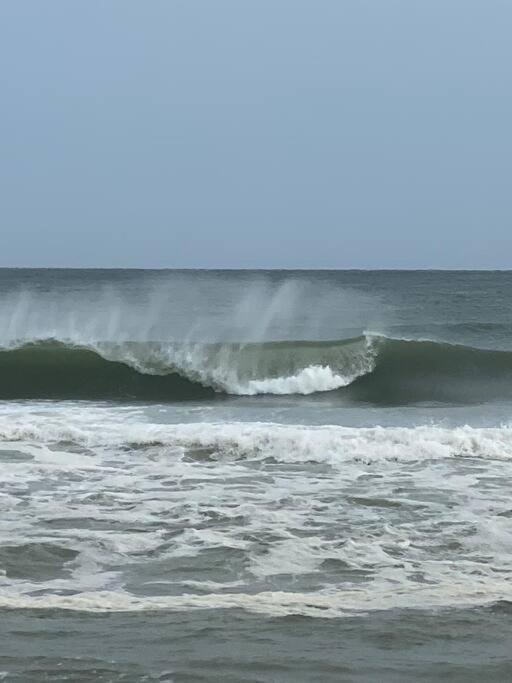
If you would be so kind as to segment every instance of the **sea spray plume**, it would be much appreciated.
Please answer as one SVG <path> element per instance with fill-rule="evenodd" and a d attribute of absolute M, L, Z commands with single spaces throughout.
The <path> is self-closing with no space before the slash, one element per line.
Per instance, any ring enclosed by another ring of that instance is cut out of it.
<path fill-rule="evenodd" d="M 146 277 L 134 282 L 87 286 L 70 290 L 62 287 L 40 288 L 35 287 L 0 293 L 0 342 L 4 347 L 20 341 L 28 342 L 51 338 L 78 344 L 100 341 L 189 341 L 198 342 L 253 341 L 264 340 L 268 332 L 276 338 L 296 338 L 290 334 L 293 318 L 302 322 L 308 316 L 297 307 L 297 287 L 293 282 L 274 283 L 248 278 L 241 288 L 238 283 L 223 283 L 215 297 L 211 292 L 216 279 L 212 274 L 191 287 L 190 277 L 174 276 L 156 281 Z"/>
<path fill-rule="evenodd" d="M 231 314 L 224 320 L 224 338 L 233 341 L 265 341 L 342 339 L 360 335 L 366 329 L 381 329 L 384 323 L 383 315 L 389 324 L 393 314 L 377 294 L 370 295 L 345 287 L 333 287 L 329 281 L 311 283 L 291 277 L 281 281 L 275 282 L 264 280 L 250 282 L 243 296 L 238 298 Z"/>
<path fill-rule="evenodd" d="M 232 324 L 240 340 L 246 341 L 257 342 L 272 338 L 283 338 L 288 339 L 296 316 L 298 303 L 304 286 L 295 280 L 287 280 L 277 287 L 271 288 L 267 284 L 261 283 L 251 286 L 235 307 L 233 321 L 227 324 Z"/>
<path fill-rule="evenodd" d="M 0 298 L 0 318 L 1 322 L 0 341 L 2 346 L 7 347 L 23 342 L 36 342 L 46 339 L 54 339 L 79 345 L 86 345 L 101 339 L 130 340 L 129 311 L 116 291 L 109 287 L 104 287 L 94 293 L 88 292 L 84 294 L 80 292 L 24 290 L 16 293 L 10 293 Z"/>

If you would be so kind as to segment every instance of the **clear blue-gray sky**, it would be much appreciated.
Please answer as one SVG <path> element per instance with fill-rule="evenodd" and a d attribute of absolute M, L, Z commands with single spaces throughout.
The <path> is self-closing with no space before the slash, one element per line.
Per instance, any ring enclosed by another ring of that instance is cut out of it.
<path fill-rule="evenodd" d="M 512 1 L 500 0 L 0 0 L 0 266 L 379 268 L 409 267 L 512 268 Z"/>

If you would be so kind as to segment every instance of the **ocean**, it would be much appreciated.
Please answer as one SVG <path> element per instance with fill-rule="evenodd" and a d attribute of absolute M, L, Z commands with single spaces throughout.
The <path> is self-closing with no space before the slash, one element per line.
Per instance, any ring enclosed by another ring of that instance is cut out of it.
<path fill-rule="evenodd" d="M 384 271 L 199 271 L 2 269 L 0 283 L 0 681 L 332 682 L 512 681 L 512 272 Z"/>

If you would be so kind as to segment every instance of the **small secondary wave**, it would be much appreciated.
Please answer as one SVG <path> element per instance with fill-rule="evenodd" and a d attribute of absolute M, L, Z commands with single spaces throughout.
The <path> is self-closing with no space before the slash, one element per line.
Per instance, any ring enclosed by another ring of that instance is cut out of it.
<path fill-rule="evenodd" d="M 346 427 L 334 425 L 312 426 L 260 422 L 152 424 L 142 421 L 132 414 L 128 416 L 111 409 L 97 408 L 83 410 L 75 405 L 49 412 L 42 406 L 35 412 L 19 405 L 0 411 L 0 442 L 9 443 L 11 447 L 24 449 L 30 460 L 36 453 L 38 458 L 72 469 L 91 466 L 89 450 L 95 451 L 120 449 L 139 452 L 147 449 L 199 461 L 263 460 L 268 459 L 281 463 L 315 462 L 343 468 L 350 462 L 408 462 L 455 458 L 473 458 L 512 461 L 512 426 L 476 428 L 465 426 L 448 428 L 432 425 L 409 427 Z M 56 445 L 58 449 L 33 449 L 33 444 Z M 101 420 L 101 430 L 96 426 Z M 64 457 L 58 453 L 63 448 Z"/>
<path fill-rule="evenodd" d="M 224 395 L 293 394 L 310 394 L 338 390 L 339 396 L 351 401 L 397 405 L 425 401 L 468 402 L 512 398 L 512 352 L 480 349 L 432 341 L 392 339 L 377 335 L 367 335 L 350 339 L 316 342 L 304 341 L 210 344 L 186 344 L 151 342 L 97 343 L 84 345 L 54 340 L 45 340 L 16 344 L 0 350 L 0 399 L 51 398 L 162 400 L 206 399 Z"/>

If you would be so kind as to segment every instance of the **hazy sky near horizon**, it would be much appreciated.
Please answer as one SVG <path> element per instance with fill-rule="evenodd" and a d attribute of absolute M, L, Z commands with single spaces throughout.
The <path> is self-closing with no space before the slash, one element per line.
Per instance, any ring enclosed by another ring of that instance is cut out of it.
<path fill-rule="evenodd" d="M 0 266 L 379 268 L 409 267 L 512 268 L 512 2 L 505 0 L 165 0 L 1 0 L 0 5 Z"/>

